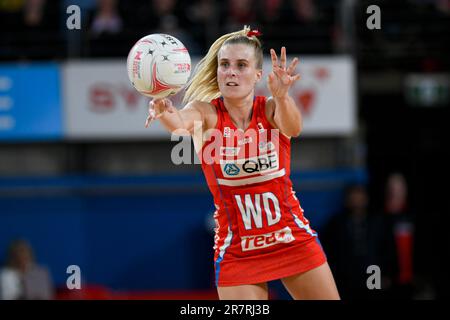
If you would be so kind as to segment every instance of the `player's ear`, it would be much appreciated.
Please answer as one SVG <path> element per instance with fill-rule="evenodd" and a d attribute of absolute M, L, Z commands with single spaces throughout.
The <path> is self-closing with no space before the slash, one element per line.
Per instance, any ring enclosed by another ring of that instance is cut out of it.
<path fill-rule="evenodd" d="M 259 82 L 261 80 L 262 76 L 262 70 L 260 69 L 261 70 L 257 70 L 256 75 L 256 79 L 255 83 Z"/>

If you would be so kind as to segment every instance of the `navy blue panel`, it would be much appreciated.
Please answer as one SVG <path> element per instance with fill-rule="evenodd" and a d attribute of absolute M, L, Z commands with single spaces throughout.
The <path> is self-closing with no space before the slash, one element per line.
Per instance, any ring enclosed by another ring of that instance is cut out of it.
<path fill-rule="evenodd" d="M 48 266 L 57 285 L 64 286 L 67 278 L 66 268 L 73 263 L 80 266 L 84 282 L 105 285 L 114 289 L 145 290 L 176 289 L 196 289 L 213 287 L 213 240 L 212 227 L 208 226 L 214 209 L 211 195 L 205 187 L 204 177 L 200 175 L 162 176 L 146 177 L 98 177 L 16 178 L 0 179 L 0 258 L 5 257 L 7 244 L 15 237 L 25 237 L 32 244 L 39 262 Z M 344 187 L 350 182 L 366 182 L 364 170 L 339 170 L 341 171 L 300 172 L 292 175 L 297 195 L 313 228 L 320 233 L 321 228 L 333 214 L 341 209 Z"/>

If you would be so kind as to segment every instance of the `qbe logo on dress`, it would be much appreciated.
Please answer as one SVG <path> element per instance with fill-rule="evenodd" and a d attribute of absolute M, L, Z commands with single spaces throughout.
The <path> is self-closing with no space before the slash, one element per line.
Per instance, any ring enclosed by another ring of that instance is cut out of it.
<path fill-rule="evenodd" d="M 235 176 L 239 174 L 240 170 L 235 164 L 229 163 L 228 165 L 227 163 L 223 169 L 223 170 L 227 175 L 231 176 Z"/>
<path fill-rule="evenodd" d="M 220 160 L 220 164 L 223 176 L 226 177 L 244 177 L 257 174 L 266 174 L 271 173 L 279 169 L 279 158 L 277 152 L 272 152 L 272 153 L 249 158 L 238 159 L 234 160 Z"/>

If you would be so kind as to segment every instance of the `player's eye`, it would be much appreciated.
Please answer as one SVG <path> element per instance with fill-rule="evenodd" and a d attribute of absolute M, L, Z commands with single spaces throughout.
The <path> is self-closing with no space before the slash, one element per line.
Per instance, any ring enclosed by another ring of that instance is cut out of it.
<path fill-rule="evenodd" d="M 247 66 L 246 63 L 240 62 L 242 63 L 238 63 L 238 67 L 241 68 L 243 68 Z"/>
<path fill-rule="evenodd" d="M 222 62 L 221 61 L 220 66 L 227 67 L 229 66 L 229 63 L 227 62 Z"/>

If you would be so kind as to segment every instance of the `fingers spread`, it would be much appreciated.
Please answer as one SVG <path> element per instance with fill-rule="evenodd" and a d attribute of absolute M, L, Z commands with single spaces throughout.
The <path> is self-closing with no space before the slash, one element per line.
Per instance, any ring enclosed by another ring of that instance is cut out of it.
<path fill-rule="evenodd" d="M 286 78 L 286 71 L 280 68 L 276 68 L 273 72 L 275 73 L 278 78 L 282 81 Z"/>
<path fill-rule="evenodd" d="M 291 76 L 291 78 L 293 82 L 299 80 L 301 78 L 300 74 L 296 74 L 298 75 Z"/>
<path fill-rule="evenodd" d="M 298 58 L 294 58 L 288 68 L 287 71 L 287 72 L 290 76 L 294 71 L 299 61 Z"/>
<path fill-rule="evenodd" d="M 173 106 L 172 101 L 169 99 L 164 99 L 165 108 L 168 109 L 172 108 Z"/>
<path fill-rule="evenodd" d="M 147 128 L 150 124 L 151 122 L 157 118 L 155 108 L 155 104 L 154 100 L 151 100 L 149 103 L 148 116 L 145 123 L 145 127 Z"/>
<path fill-rule="evenodd" d="M 286 48 L 283 46 L 281 49 L 280 61 L 281 63 L 281 68 L 285 69 L 286 67 Z"/>
<path fill-rule="evenodd" d="M 148 116 L 145 123 L 145 128 L 148 128 L 149 125 L 152 120 L 152 117 L 150 116 Z"/>
<path fill-rule="evenodd" d="M 270 49 L 272 64 L 274 70 L 278 65 L 278 59 L 274 49 Z"/>

